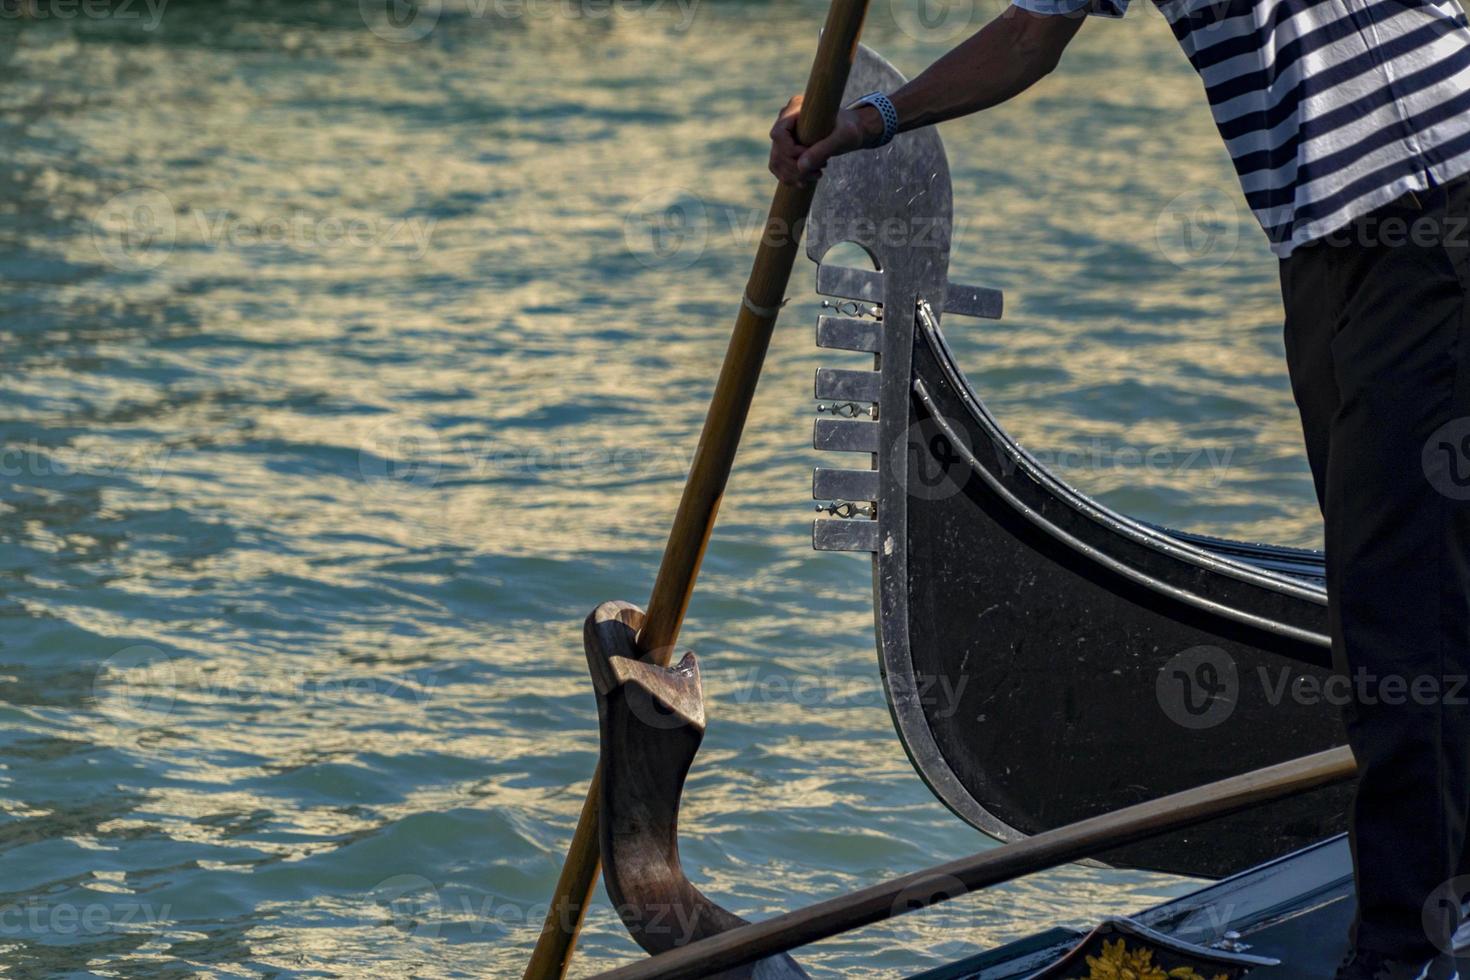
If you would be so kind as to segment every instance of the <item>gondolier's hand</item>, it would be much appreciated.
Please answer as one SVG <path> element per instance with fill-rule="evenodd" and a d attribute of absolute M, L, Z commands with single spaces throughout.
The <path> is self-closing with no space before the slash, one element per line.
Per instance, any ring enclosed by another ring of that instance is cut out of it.
<path fill-rule="evenodd" d="M 832 133 L 811 147 L 802 146 L 797 140 L 796 125 L 803 98 L 799 95 L 790 100 L 779 116 L 771 131 L 772 146 L 769 169 L 785 185 L 800 186 L 819 178 L 827 162 L 833 157 L 874 144 L 881 139 L 884 131 L 882 118 L 877 109 L 871 106 L 863 106 L 856 110 L 841 110 Z"/>

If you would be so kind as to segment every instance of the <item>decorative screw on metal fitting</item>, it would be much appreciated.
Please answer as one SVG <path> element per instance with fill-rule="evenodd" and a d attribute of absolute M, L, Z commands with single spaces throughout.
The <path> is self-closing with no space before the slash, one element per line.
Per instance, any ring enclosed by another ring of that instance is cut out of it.
<path fill-rule="evenodd" d="M 880 306 L 851 300 L 838 301 L 822 300 L 823 309 L 831 309 L 843 316 L 859 318 L 868 316 L 878 319 L 882 319 L 882 310 Z"/>
<path fill-rule="evenodd" d="M 875 517 L 875 508 L 873 504 L 865 502 L 859 503 L 839 500 L 828 504 L 817 504 L 815 509 L 819 513 L 825 513 L 831 516 L 846 519 L 856 517 L 871 518 Z"/>
<path fill-rule="evenodd" d="M 852 402 L 827 404 L 821 402 L 817 407 L 818 414 L 830 414 L 845 418 L 854 418 L 860 415 L 864 415 L 876 418 L 874 406 L 862 406 Z"/>

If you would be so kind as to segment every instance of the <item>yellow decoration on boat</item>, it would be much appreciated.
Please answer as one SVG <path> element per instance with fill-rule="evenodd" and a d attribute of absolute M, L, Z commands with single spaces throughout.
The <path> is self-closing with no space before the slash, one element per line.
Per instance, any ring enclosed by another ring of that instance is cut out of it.
<path fill-rule="evenodd" d="M 1101 955 L 1085 957 L 1090 970 L 1087 980 L 1206 980 L 1203 976 L 1190 967 L 1182 966 L 1167 971 L 1153 962 L 1153 950 L 1146 947 L 1128 949 L 1125 940 L 1121 938 L 1113 942 L 1104 941 Z M 1229 980 L 1228 974 L 1221 973 L 1214 976 L 1211 980 Z"/>

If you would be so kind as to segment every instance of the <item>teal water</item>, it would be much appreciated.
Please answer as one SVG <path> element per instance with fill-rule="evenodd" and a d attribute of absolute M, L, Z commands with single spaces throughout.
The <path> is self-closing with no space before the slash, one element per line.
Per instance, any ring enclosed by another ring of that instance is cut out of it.
<path fill-rule="evenodd" d="M 580 619 L 603 598 L 645 601 L 770 190 L 763 136 L 779 103 L 801 84 L 824 6 L 814 0 L 596 5 L 537 1 L 427 5 L 413 21 L 350 2 L 132 3 L 124 13 L 36 0 L 31 18 L 0 17 L 0 364 L 0 716 L 0 970 L 11 976 L 520 976 L 595 759 L 595 714 L 579 645 Z M 1218 534 L 1314 545 L 1318 526 L 1282 360 L 1274 262 L 1242 210 L 1196 83 L 1159 17 L 1141 9 L 1122 22 L 1089 25 L 1059 72 L 1026 98 L 946 130 L 959 213 L 954 278 L 1006 289 L 1008 319 L 951 329 L 961 360 L 1004 422 L 1078 484 L 1134 516 Z M 809 550 L 812 323 L 818 307 L 802 263 L 683 638 L 703 656 L 712 723 L 684 805 L 683 856 L 701 887 L 744 916 L 765 916 L 986 846 L 926 793 L 894 738 L 875 673 L 868 572 L 861 560 Z M 801 957 L 818 976 L 899 977 L 1036 929 L 1129 910 L 1184 887 L 1162 877 L 1070 868 L 822 944 Z M 989 7 L 914 5 L 875 2 L 866 38 L 911 74 Z M 601 898 L 580 947 L 577 976 L 624 961 L 638 952 Z M 1019 747 L 1015 765 L 1045 765 L 1041 747 Z"/>

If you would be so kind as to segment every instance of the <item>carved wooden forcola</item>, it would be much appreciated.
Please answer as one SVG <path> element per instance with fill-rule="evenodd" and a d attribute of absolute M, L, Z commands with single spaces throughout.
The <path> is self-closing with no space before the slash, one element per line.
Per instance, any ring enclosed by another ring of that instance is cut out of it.
<path fill-rule="evenodd" d="M 636 641 L 645 614 L 631 603 L 616 601 L 599 605 L 584 622 L 584 643 L 598 708 L 601 742 L 602 791 L 599 824 L 604 881 L 612 902 L 634 939 L 652 956 L 749 923 L 704 896 L 688 879 L 681 866 L 678 845 L 678 814 L 685 780 L 704 736 L 705 716 L 697 658 L 687 651 L 675 666 L 666 667 L 640 659 Z M 808 976 L 790 957 L 783 954 L 712 976 L 777 980 Z"/>

